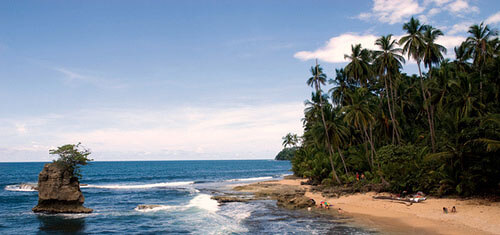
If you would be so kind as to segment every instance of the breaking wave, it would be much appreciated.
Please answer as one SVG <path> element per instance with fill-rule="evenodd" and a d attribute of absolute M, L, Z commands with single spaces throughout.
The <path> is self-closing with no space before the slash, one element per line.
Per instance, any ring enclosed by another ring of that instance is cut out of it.
<path fill-rule="evenodd" d="M 258 177 L 246 178 L 232 179 L 224 181 L 226 182 L 233 182 L 250 181 L 255 181 L 266 180 L 273 179 L 273 177 L 269 176 L 265 177 Z"/>
<path fill-rule="evenodd" d="M 195 197 L 189 201 L 190 202 L 186 205 L 159 205 L 153 208 L 146 208 L 144 209 L 137 207 L 134 210 L 142 212 L 168 211 L 173 210 L 175 211 L 184 210 L 195 207 L 198 208 L 211 212 L 215 213 L 219 208 L 218 202 L 215 200 L 211 199 L 211 196 L 206 194 L 200 194 Z"/>
<path fill-rule="evenodd" d="M 90 185 L 79 186 L 82 188 L 90 188 L 111 189 L 143 189 L 154 188 L 169 187 L 173 187 L 184 186 L 194 184 L 194 181 L 186 181 L 184 182 L 165 182 L 161 183 L 145 184 L 134 185 L 122 184 L 102 185 L 94 185 L 88 184 Z"/>
<path fill-rule="evenodd" d="M 16 185 L 8 185 L 3 189 L 10 191 L 19 191 L 28 192 L 37 191 L 37 185 L 35 184 L 18 184 Z"/>

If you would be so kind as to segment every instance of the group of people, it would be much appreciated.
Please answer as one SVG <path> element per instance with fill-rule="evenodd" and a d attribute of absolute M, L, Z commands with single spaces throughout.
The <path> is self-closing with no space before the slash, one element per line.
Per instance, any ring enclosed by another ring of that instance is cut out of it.
<path fill-rule="evenodd" d="M 330 203 L 326 201 L 321 201 L 317 207 L 317 208 L 321 208 L 330 209 L 333 205 Z M 345 212 L 340 208 L 338 208 L 338 212 L 339 214 L 343 214 Z M 310 199 L 315 205 L 317 203 L 313 200 L 315 199 Z M 308 207 L 308 210 L 310 211 L 313 209 L 310 207 Z"/>
<path fill-rule="evenodd" d="M 360 179 L 363 180 L 365 179 L 365 176 L 363 172 L 360 176 L 358 172 L 356 172 L 356 180 L 359 181 Z"/>
<path fill-rule="evenodd" d="M 457 211 L 455 206 L 453 206 L 450 212 L 452 213 L 456 213 Z M 447 214 L 448 212 L 448 208 L 447 207 L 443 207 L 443 213 Z"/>

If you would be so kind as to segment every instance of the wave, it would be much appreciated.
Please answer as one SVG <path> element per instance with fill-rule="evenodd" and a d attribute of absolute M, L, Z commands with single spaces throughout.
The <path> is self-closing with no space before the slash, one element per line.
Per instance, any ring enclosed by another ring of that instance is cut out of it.
<path fill-rule="evenodd" d="M 184 210 L 195 207 L 198 208 L 214 213 L 219 210 L 219 206 L 217 201 L 212 199 L 210 195 L 204 194 L 200 194 L 195 197 L 189 201 L 190 202 L 186 205 L 155 205 L 151 208 L 140 208 L 139 206 L 134 209 L 135 210 L 141 212 L 145 212 L 166 211 L 175 211 Z"/>
<path fill-rule="evenodd" d="M 266 180 L 273 179 L 273 177 L 269 176 L 265 176 L 267 177 L 257 177 L 247 178 L 243 178 L 235 179 L 225 180 L 225 182 L 232 182 L 249 181 L 255 181 Z"/>
<path fill-rule="evenodd" d="M 186 181 L 182 182 L 167 182 L 159 183 L 147 184 L 133 185 L 123 184 L 103 185 L 91 185 L 91 184 L 83 186 L 79 186 L 82 188 L 90 188 L 111 189 L 143 189 L 154 188 L 169 187 L 173 187 L 184 186 L 194 184 L 194 182 L 192 181 Z"/>
<path fill-rule="evenodd" d="M 8 185 L 3 189 L 10 191 L 15 191 L 30 192 L 37 191 L 37 184 L 35 183 L 26 183 L 26 184 Z"/>

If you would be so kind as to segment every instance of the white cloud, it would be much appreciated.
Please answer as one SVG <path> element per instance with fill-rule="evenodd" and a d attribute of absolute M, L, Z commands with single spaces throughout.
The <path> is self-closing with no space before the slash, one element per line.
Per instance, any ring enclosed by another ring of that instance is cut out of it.
<path fill-rule="evenodd" d="M 424 8 L 419 5 L 418 1 L 414 0 L 373 0 L 374 4 L 371 13 L 362 13 L 358 15 L 359 19 L 365 19 L 375 18 L 381 22 L 391 24 L 400 23 L 404 21 L 409 17 L 420 13 L 424 11 Z"/>
<path fill-rule="evenodd" d="M 351 45 L 356 44 L 361 44 L 363 48 L 373 49 L 377 48 L 374 43 L 378 36 L 370 34 L 362 35 L 358 35 L 354 33 L 346 33 L 339 36 L 330 38 L 327 42 L 325 46 L 320 48 L 313 51 L 300 51 L 295 53 L 294 57 L 302 60 L 319 59 L 331 63 L 336 63 L 345 62 L 344 54 L 351 54 Z"/>
<path fill-rule="evenodd" d="M 459 33 L 463 33 L 468 31 L 470 26 L 474 23 L 470 21 L 466 21 L 464 22 L 458 23 L 452 26 L 450 30 L 446 33 L 452 35 Z"/>
<path fill-rule="evenodd" d="M 454 59 L 455 55 L 454 51 L 454 47 L 455 47 L 459 46 L 462 42 L 466 40 L 466 37 L 458 36 L 449 36 L 445 35 L 440 37 L 436 40 L 436 43 L 441 45 L 445 47 L 447 49 L 447 53 L 443 56 L 446 58 Z"/>
<path fill-rule="evenodd" d="M 485 21 L 486 24 L 496 24 L 500 22 L 500 11 L 498 11 L 498 12 L 488 17 Z"/>
<path fill-rule="evenodd" d="M 434 8 L 430 9 L 427 15 L 428 17 L 433 16 L 441 12 L 442 10 L 439 8 Z"/>
<path fill-rule="evenodd" d="M 448 51 L 452 51 L 455 46 L 459 46 L 466 38 L 461 36 L 447 36 L 446 35 L 439 37 L 436 41 L 436 43 L 441 45 L 447 48 Z"/>
<path fill-rule="evenodd" d="M 30 131 L 21 136 L 15 133 L 18 127 L 13 120 L 0 120 L 2 126 L 12 125 L 11 132 L 4 128 L 0 134 L 0 138 L 4 140 L 4 146 L 10 146 L 0 150 L 5 153 L 32 155 L 31 161 L 45 159 L 50 146 L 59 146 L 63 144 L 81 142 L 92 150 L 97 160 L 124 159 L 119 156 L 127 156 L 126 159 L 182 159 L 187 156 L 200 159 L 206 156 L 232 158 L 237 158 L 237 153 L 242 158 L 272 158 L 281 148 L 281 137 L 290 131 L 302 135 L 302 125 L 303 107 L 302 103 L 283 103 L 255 106 L 211 107 L 190 107 L 168 108 L 159 111 L 138 109 L 134 110 L 106 109 L 92 110 L 81 110 L 77 112 L 28 118 L 16 121 L 29 124 Z M 0 161 L 15 161 L 24 159 L 5 158 L 10 155 L 0 154 Z"/>
<path fill-rule="evenodd" d="M 26 132 L 26 125 L 24 124 L 15 124 L 16 131 L 21 134 L 25 134 Z"/>
<path fill-rule="evenodd" d="M 301 60 L 308 60 L 317 59 L 331 63 L 337 63 L 348 62 L 344 58 L 344 54 L 351 54 L 351 45 L 360 43 L 363 48 L 374 50 L 379 49 L 374 43 L 379 36 L 371 34 L 361 35 L 353 33 L 347 33 L 339 36 L 330 38 L 326 43 L 326 45 L 313 51 L 300 51 L 294 54 L 294 57 Z M 465 39 L 465 37 L 457 36 L 449 36 L 445 35 L 438 38 L 436 42 L 437 43 L 447 48 L 448 52 L 448 57 L 452 54 L 454 46 L 459 46 Z M 393 39 L 397 41 L 403 36 L 401 35 L 393 35 Z M 412 60 L 406 60 L 406 64 L 416 63 Z"/>
<path fill-rule="evenodd" d="M 477 13 L 479 12 L 479 8 L 478 7 L 469 5 L 468 1 L 464 0 L 457 0 L 453 2 L 448 4 L 446 7 L 446 9 L 452 13 L 462 14 L 467 13 Z"/>
<path fill-rule="evenodd" d="M 471 4 L 469 0 L 426 0 L 422 1 L 414 0 L 373 0 L 373 6 L 370 12 L 363 12 L 355 17 L 362 20 L 368 20 L 375 19 L 383 23 L 393 24 L 405 22 L 409 17 L 414 16 L 424 23 L 429 23 L 433 22 L 433 17 L 442 12 L 447 12 L 454 17 L 464 17 L 468 14 L 473 13 L 479 13 L 479 8 Z"/>
<path fill-rule="evenodd" d="M 425 2 L 424 0 L 424 5 L 427 5 L 432 2 L 436 4 L 437 6 L 441 6 L 451 1 L 452 0 L 426 0 Z"/>

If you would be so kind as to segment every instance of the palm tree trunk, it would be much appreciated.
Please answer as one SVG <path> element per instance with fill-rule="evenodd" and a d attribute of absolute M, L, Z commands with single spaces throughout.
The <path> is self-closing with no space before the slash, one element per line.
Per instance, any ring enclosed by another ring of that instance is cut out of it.
<path fill-rule="evenodd" d="M 391 102 L 392 107 L 394 124 L 394 132 L 396 135 L 396 141 L 399 146 L 400 142 L 400 136 L 398 127 L 398 123 L 395 117 L 396 113 L 395 106 L 395 89 L 391 79 L 389 79 L 389 84 L 390 92 L 392 100 L 392 104 Z"/>
<path fill-rule="evenodd" d="M 340 155 L 342 161 L 346 174 L 347 175 L 348 175 L 348 171 L 346 166 L 345 159 L 341 150 L 338 146 L 337 149 L 337 150 Z"/>
<path fill-rule="evenodd" d="M 387 103 L 389 112 L 391 119 L 393 131 L 392 142 L 393 145 L 395 140 L 394 138 L 396 130 L 396 127 L 394 118 L 391 107 L 391 99 L 389 94 L 390 90 L 388 89 L 387 80 L 387 76 L 384 80 L 385 87 L 385 91 L 387 99 Z"/>
<path fill-rule="evenodd" d="M 433 127 L 432 123 L 429 109 L 427 107 L 427 98 L 426 93 L 424 87 L 422 74 L 420 65 L 420 61 L 417 61 L 419 71 L 421 87 L 423 97 L 424 101 L 424 109 L 426 110 L 428 122 L 429 127 L 431 136 L 431 140 L 432 150 L 434 154 L 436 150 L 435 147 L 435 143 L 433 131 Z"/>
<path fill-rule="evenodd" d="M 363 126 L 364 132 L 370 145 L 371 151 L 370 150 L 371 158 L 371 166 L 373 170 L 374 167 L 374 147 L 371 137 L 370 139 L 370 135 L 367 132 L 365 125 L 364 128 Z"/>
<path fill-rule="evenodd" d="M 340 184 L 342 184 L 336 172 L 335 167 L 333 161 L 333 153 L 334 153 L 333 149 L 331 145 L 330 138 L 328 132 L 326 123 L 322 106 L 322 99 L 319 85 L 317 83 L 316 86 L 316 91 L 319 96 L 320 100 L 320 108 L 323 125 L 324 126 L 327 143 L 327 145 L 329 153 L 329 160 L 332 168 L 333 178 Z"/>

